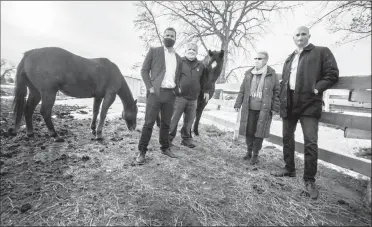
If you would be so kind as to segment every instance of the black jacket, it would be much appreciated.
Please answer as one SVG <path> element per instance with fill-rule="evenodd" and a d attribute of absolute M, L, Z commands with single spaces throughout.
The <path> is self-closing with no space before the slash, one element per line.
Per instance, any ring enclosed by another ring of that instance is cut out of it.
<path fill-rule="evenodd" d="M 209 91 L 205 88 L 205 84 L 206 84 L 208 79 L 206 69 L 203 63 L 197 60 L 193 61 L 189 61 L 186 57 L 181 58 L 180 75 L 180 79 L 179 84 L 181 92 L 180 91 L 180 96 L 190 100 L 196 100 L 200 92 L 208 93 Z"/>
<path fill-rule="evenodd" d="M 336 61 L 330 49 L 326 47 L 315 46 L 312 44 L 307 45 L 300 55 L 298 64 L 295 89 L 293 96 L 293 105 L 292 114 L 296 116 L 311 116 L 319 118 L 321 117 L 322 110 L 323 92 L 338 82 L 339 76 L 339 72 Z M 288 94 L 289 92 L 289 81 L 291 69 L 291 65 L 295 55 L 294 51 L 286 60 L 283 68 L 282 79 L 279 96 L 280 100 L 280 116 L 284 118 L 288 117 L 288 106 L 290 106 Z M 319 93 L 316 95 L 313 89 L 317 89 Z"/>

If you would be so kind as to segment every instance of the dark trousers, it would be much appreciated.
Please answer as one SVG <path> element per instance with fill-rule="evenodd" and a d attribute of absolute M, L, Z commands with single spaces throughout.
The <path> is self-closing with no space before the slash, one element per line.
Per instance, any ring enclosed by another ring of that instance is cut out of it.
<path fill-rule="evenodd" d="M 257 125 L 259 117 L 260 111 L 258 110 L 249 110 L 247 126 L 246 139 L 247 148 L 248 152 L 253 152 L 254 155 L 258 155 L 258 154 L 262 147 L 263 139 L 264 138 L 256 137 L 254 135 L 257 129 Z"/>
<path fill-rule="evenodd" d="M 169 139 L 168 141 L 170 123 L 173 111 L 175 98 L 176 97 L 173 89 L 161 89 L 159 95 L 152 93 L 149 94 L 146 101 L 146 105 L 145 122 L 143 126 L 141 137 L 139 142 L 138 149 L 142 152 L 146 152 L 149 142 L 151 138 L 153 127 L 155 122 L 160 110 L 161 120 L 161 124 L 159 134 L 159 141 L 162 150 L 169 148 Z"/>
<path fill-rule="evenodd" d="M 303 180 L 308 181 L 315 182 L 315 176 L 317 172 L 318 148 L 318 125 L 319 121 L 318 118 L 309 116 L 294 116 L 291 114 L 292 110 L 291 105 L 288 111 L 289 114 L 287 118 L 283 119 L 283 152 L 284 160 L 286 164 L 286 169 L 291 172 L 295 170 L 294 153 L 295 155 L 295 130 L 299 119 L 300 121 L 304 137 L 304 157 L 305 163 Z M 291 97 L 294 93 L 290 92 Z M 292 99 L 292 97 L 288 98 Z"/>
<path fill-rule="evenodd" d="M 176 97 L 176 98 L 174 110 L 171 121 L 170 127 L 170 131 L 169 140 L 172 141 L 176 135 L 178 123 L 183 113 L 183 126 L 181 129 L 181 136 L 183 140 L 191 140 L 192 136 L 191 135 L 191 130 L 193 122 L 196 116 L 197 100 L 189 100 L 183 97 L 179 96 Z"/>

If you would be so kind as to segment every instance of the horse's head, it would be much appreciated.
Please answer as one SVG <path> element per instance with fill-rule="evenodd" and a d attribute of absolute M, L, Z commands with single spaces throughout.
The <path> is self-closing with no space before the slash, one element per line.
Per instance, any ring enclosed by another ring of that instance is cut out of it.
<path fill-rule="evenodd" d="M 209 50 L 208 53 L 203 62 L 207 69 L 209 75 L 209 81 L 216 81 L 217 79 L 220 75 L 222 70 L 224 55 L 224 50 L 218 51 L 213 51 Z"/>
<path fill-rule="evenodd" d="M 124 111 L 122 113 L 122 118 L 124 119 L 129 130 L 132 131 L 136 129 L 136 124 L 138 109 L 137 104 L 137 100 L 135 100 L 132 105 L 126 107 Z"/>

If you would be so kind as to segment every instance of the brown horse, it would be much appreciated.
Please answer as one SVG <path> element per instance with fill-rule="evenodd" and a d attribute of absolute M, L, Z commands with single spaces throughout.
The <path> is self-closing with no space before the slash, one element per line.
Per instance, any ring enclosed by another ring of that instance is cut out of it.
<path fill-rule="evenodd" d="M 101 58 L 87 59 L 76 55 L 63 49 L 55 47 L 45 47 L 47 48 L 34 49 L 26 52 L 23 57 L 17 68 L 15 94 L 13 102 L 13 109 L 15 121 L 15 128 L 10 130 L 12 135 L 16 135 L 20 125 L 23 114 L 25 115 L 26 128 L 28 137 L 34 136 L 32 117 L 34 111 L 40 100 L 42 101 L 40 111 L 51 137 L 54 137 L 56 142 L 62 142 L 65 140 L 60 138 L 56 132 L 51 119 L 52 113 L 52 108 L 55 102 L 57 92 L 60 91 L 66 95 L 78 98 L 89 98 L 94 97 L 93 110 L 93 117 L 91 123 L 91 130 L 98 140 L 103 139 L 102 134 L 103 125 L 109 108 L 112 104 L 117 94 L 122 101 L 124 109 L 122 113 L 122 117 L 125 121 L 129 130 L 134 130 L 136 127 L 136 123 L 138 108 L 126 81 L 117 66 L 109 60 L 105 58 Z M 96 122 L 101 102 L 102 106 L 99 123 L 96 128 Z M 29 90 L 29 95 L 26 103 L 27 87 Z"/>
<path fill-rule="evenodd" d="M 206 87 L 209 91 L 209 98 L 212 98 L 214 94 L 215 90 L 215 84 L 220 75 L 222 70 L 224 54 L 224 50 L 218 51 L 213 51 L 209 50 L 208 55 L 204 58 L 203 62 L 207 69 L 208 81 Z M 193 127 L 193 131 L 196 136 L 200 135 L 199 134 L 198 128 L 200 119 L 203 111 L 208 102 L 204 99 L 204 93 L 205 92 L 201 91 L 198 98 L 197 102 L 196 117 Z"/>

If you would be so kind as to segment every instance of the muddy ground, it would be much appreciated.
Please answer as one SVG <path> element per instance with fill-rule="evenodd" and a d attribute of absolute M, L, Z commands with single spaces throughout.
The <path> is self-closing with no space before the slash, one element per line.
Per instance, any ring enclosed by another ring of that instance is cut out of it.
<path fill-rule="evenodd" d="M 38 107 L 34 116 L 35 138 L 26 138 L 24 127 L 17 137 L 9 137 L 5 131 L 13 124 L 10 114 L 10 100 L 1 98 L 1 151 L 0 158 L 1 190 L 0 225 L 137 225 L 176 225 L 181 226 L 220 225 L 327 225 L 371 226 L 370 208 L 366 207 L 363 201 L 368 181 L 361 179 L 357 179 L 320 165 L 317 177 L 320 193 L 319 200 L 313 201 L 302 193 L 303 184 L 302 180 L 303 164 L 301 160 L 296 159 L 297 177 L 289 179 L 275 178 L 269 174 L 283 166 L 282 153 L 266 141 L 260 156 L 260 163 L 253 167 L 241 159 L 245 151 L 244 141 L 231 141 L 232 133 L 220 131 L 215 127 L 204 125 L 200 128 L 201 136 L 194 139 L 198 147 L 192 149 L 181 146 L 178 133 L 173 150 L 178 154 L 179 159 L 172 159 L 160 154 L 158 139 L 158 129 L 154 127 L 153 136 L 149 146 L 146 165 L 137 166 L 133 163 L 136 154 L 143 118 L 138 119 L 137 131 L 129 132 L 122 119 L 117 118 L 107 121 L 104 128 L 105 141 L 100 142 L 91 140 L 89 119 L 78 120 L 71 115 L 82 107 L 56 105 L 53 112 L 56 116 L 53 120 L 57 131 L 66 139 L 65 143 L 55 143 L 48 135 Z"/>

